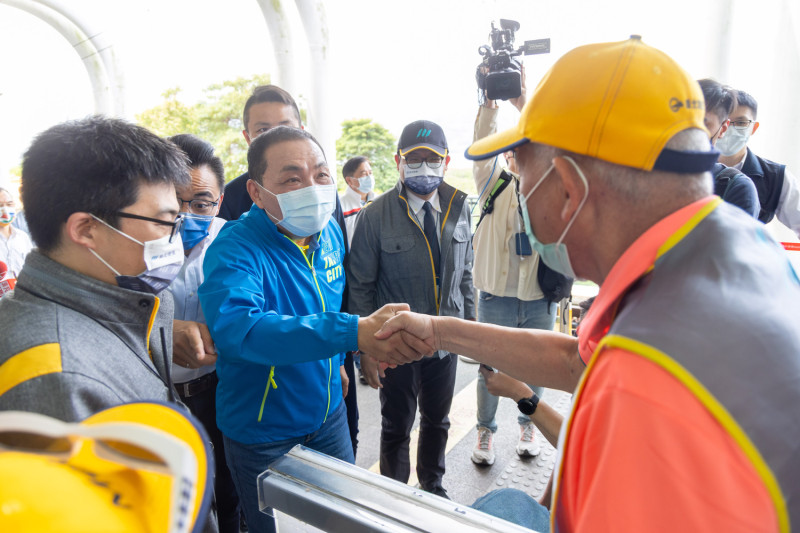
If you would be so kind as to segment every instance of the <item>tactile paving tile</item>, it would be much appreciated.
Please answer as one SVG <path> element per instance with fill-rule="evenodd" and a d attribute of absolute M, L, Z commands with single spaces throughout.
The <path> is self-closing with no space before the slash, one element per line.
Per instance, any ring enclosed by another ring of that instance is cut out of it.
<path fill-rule="evenodd" d="M 536 440 L 540 443 L 541 451 L 538 456 L 530 458 L 522 458 L 514 456 L 499 475 L 494 479 L 494 488 L 514 488 L 525 492 L 537 500 L 541 497 L 545 490 L 554 467 L 556 456 L 556 451 L 537 429 Z M 569 413 L 572 395 L 564 392 L 547 389 L 543 399 L 566 418 Z"/>

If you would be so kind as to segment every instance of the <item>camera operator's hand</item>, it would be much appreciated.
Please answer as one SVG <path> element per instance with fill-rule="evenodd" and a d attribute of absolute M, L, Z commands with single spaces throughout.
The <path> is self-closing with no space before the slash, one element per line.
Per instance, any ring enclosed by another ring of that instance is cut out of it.
<path fill-rule="evenodd" d="M 486 91 L 484 88 L 483 93 L 483 100 L 481 106 L 488 108 L 494 109 L 498 107 L 496 100 L 491 100 L 487 98 Z M 485 76 L 489 71 L 489 67 L 482 65 L 479 68 L 482 75 Z"/>
<path fill-rule="evenodd" d="M 519 97 L 515 98 L 509 99 L 510 104 L 511 103 L 521 112 L 526 102 L 526 80 L 525 67 L 523 63 L 521 66 L 521 93 Z"/>

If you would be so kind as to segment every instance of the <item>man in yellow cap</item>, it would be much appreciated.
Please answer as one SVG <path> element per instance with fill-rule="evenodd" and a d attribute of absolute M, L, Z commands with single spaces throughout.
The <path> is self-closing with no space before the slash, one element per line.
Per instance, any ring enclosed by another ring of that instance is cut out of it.
<path fill-rule="evenodd" d="M 781 246 L 769 237 L 761 224 L 713 195 L 709 171 L 718 157 L 705 132 L 703 97 L 698 84 L 668 56 L 633 37 L 627 41 L 581 46 L 562 57 L 544 77 L 524 108 L 518 127 L 473 143 L 466 156 L 475 160 L 514 149 L 521 176 L 520 200 L 528 238 L 545 263 L 566 275 L 593 280 L 602 287 L 575 340 L 554 332 L 515 329 L 404 312 L 389 320 L 377 337 L 403 329 L 439 348 L 467 355 L 529 383 L 571 391 L 577 386 L 572 412 L 560 435 L 550 520 L 556 531 L 787 531 L 800 521 L 800 453 L 800 411 L 792 407 L 800 403 L 800 328 L 800 282 Z M 544 514 L 533 500 L 511 505 L 520 493 L 510 492 L 480 507 L 507 516 L 522 509 Z M 530 516 L 527 525 L 547 530 Z M 535 400 L 519 406 L 534 412 Z"/>

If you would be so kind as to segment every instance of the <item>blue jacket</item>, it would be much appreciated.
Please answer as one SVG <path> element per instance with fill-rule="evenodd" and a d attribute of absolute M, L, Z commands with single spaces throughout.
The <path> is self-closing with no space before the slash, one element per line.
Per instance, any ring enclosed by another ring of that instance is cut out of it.
<path fill-rule="evenodd" d="M 218 353 L 217 423 L 222 432 L 231 439 L 247 444 L 278 441 L 309 434 L 317 430 L 343 399 L 339 367 L 344 359 L 344 352 L 357 349 L 358 316 L 340 312 L 345 285 L 343 236 L 335 221 L 331 220 L 321 233 L 312 238 L 307 257 L 295 243 L 282 234 L 262 210 L 255 206 L 239 219 L 227 223 L 207 251 L 203 267 L 205 281 L 199 289 L 200 302 Z"/>

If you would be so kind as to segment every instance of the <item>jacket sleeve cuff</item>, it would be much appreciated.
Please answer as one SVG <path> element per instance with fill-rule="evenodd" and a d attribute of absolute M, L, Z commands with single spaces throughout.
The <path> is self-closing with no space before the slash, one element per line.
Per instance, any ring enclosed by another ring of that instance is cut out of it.
<path fill-rule="evenodd" d="M 349 319 L 347 325 L 346 331 L 346 335 L 347 351 L 354 351 L 358 350 L 358 329 L 359 315 L 349 315 Z"/>

